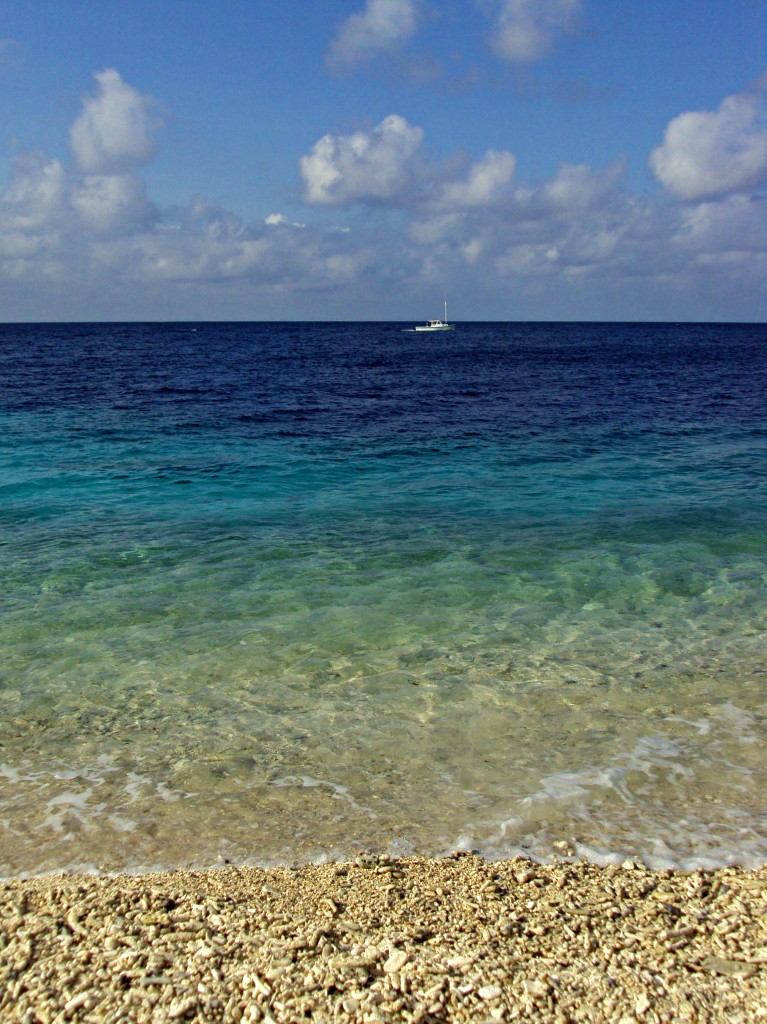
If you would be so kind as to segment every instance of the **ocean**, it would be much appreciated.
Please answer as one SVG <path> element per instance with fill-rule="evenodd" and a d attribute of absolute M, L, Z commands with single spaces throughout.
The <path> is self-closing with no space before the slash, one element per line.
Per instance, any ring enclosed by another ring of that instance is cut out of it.
<path fill-rule="evenodd" d="M 363 851 L 438 855 L 473 848 L 488 857 L 585 858 L 602 863 L 634 858 L 656 867 L 754 866 L 767 860 L 767 331 L 761 324 L 468 323 L 449 333 L 417 333 L 400 322 L 0 325 L 0 875 L 293 863 L 354 856 Z"/>

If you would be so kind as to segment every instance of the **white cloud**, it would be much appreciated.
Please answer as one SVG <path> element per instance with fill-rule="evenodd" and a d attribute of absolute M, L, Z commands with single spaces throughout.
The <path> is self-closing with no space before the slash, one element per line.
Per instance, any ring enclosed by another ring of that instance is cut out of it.
<path fill-rule="evenodd" d="M 544 184 L 540 191 L 540 197 L 549 207 L 566 212 L 582 211 L 603 203 L 623 177 L 625 170 L 623 161 L 616 161 L 605 169 L 595 170 L 587 165 L 563 164 L 554 178 Z"/>
<path fill-rule="evenodd" d="M 74 315 L 167 316 L 321 314 L 368 315 L 373 305 L 401 316 L 405 295 L 438 285 L 475 303 L 472 308 L 503 315 L 502 295 L 537 296 L 524 315 L 640 315 L 697 316 L 695 304 L 679 309 L 679 296 L 696 296 L 709 316 L 744 308 L 744 293 L 755 311 L 767 279 L 767 202 L 743 193 L 683 203 L 628 194 L 622 160 L 601 168 L 564 163 L 550 179 L 536 184 L 516 180 L 520 170 L 511 151 L 490 150 L 473 163 L 458 155 L 430 163 L 424 152 L 424 132 L 400 116 L 392 114 L 374 127 L 347 135 L 325 135 L 300 162 L 306 202 L 317 207 L 352 207 L 343 217 L 352 227 L 333 224 L 327 210 L 313 211 L 314 223 L 300 224 L 294 211 L 270 214 L 249 225 L 234 213 L 199 200 L 161 211 L 153 204 L 134 166 L 154 144 L 154 135 L 138 132 L 124 148 L 99 143 L 93 162 L 101 171 L 83 170 L 84 149 L 72 148 L 78 162 L 69 168 L 45 155 L 16 155 L 9 185 L 0 200 L 0 293 L 7 316 Z M 117 74 L 101 90 L 139 97 Z M 98 109 L 89 126 L 115 125 L 106 106 Z M 758 118 L 739 110 L 749 140 L 758 131 Z M 31 296 L 22 311 L 21 295 Z"/>
<path fill-rule="evenodd" d="M 687 206 L 682 210 L 673 239 L 674 247 L 698 258 L 703 258 L 710 263 L 712 259 L 725 258 L 729 260 L 736 255 L 754 260 L 760 253 L 764 257 L 767 247 L 767 200 L 740 195 L 734 195 L 722 200 Z"/>
<path fill-rule="evenodd" d="M 214 287 L 236 282 L 242 287 L 311 290 L 346 285 L 355 278 L 366 258 L 364 251 L 335 229 L 310 229 L 279 214 L 269 215 L 261 225 L 248 226 L 236 215 L 199 200 L 162 214 L 148 198 L 145 183 L 130 167 L 150 156 L 154 146 L 153 104 L 111 71 L 98 75 L 99 97 L 85 100 L 83 112 L 72 127 L 71 138 L 76 167 L 69 171 L 60 161 L 38 154 L 17 154 L 13 161 L 10 184 L 0 200 L 0 288 L 8 299 L 27 290 L 31 296 L 38 292 L 39 314 L 52 294 L 69 297 L 97 294 L 109 313 L 114 312 L 109 296 L 184 289 L 192 285 Z"/>
<path fill-rule="evenodd" d="M 559 256 L 558 249 L 547 242 L 535 243 L 520 242 L 522 243 L 510 245 L 504 253 L 496 262 L 495 267 L 498 273 L 503 276 L 533 277 L 554 275 L 557 270 L 556 264 Z"/>
<path fill-rule="evenodd" d="M 500 4 L 492 46 L 498 56 L 513 63 L 529 63 L 540 59 L 548 53 L 560 34 L 570 32 L 574 29 L 581 7 L 581 0 L 499 0 Z"/>
<path fill-rule="evenodd" d="M 716 111 L 683 112 L 666 127 L 663 143 L 652 151 L 649 163 L 655 175 L 673 196 L 690 201 L 706 200 L 751 190 L 767 180 L 767 109 L 764 90 L 756 90 L 727 97 Z"/>
<path fill-rule="evenodd" d="M 294 221 L 290 221 L 281 213 L 271 213 L 264 219 L 264 223 L 272 227 L 279 227 L 284 226 L 302 229 L 306 227 L 306 224 Z"/>
<path fill-rule="evenodd" d="M 61 162 L 23 153 L 15 158 L 10 186 L 0 200 L 0 292 L 21 285 L 46 294 L 52 285 L 73 296 L 96 288 L 102 302 L 111 293 L 130 292 L 140 296 L 144 289 L 182 289 L 192 285 L 216 286 L 236 282 L 242 287 L 306 290 L 343 286 L 353 281 L 368 258 L 363 247 L 352 243 L 349 235 L 334 228 L 310 228 L 275 213 L 259 225 L 248 225 L 236 215 L 199 200 L 161 214 L 147 198 L 144 182 L 134 175 L 81 175 L 67 173 Z"/>
<path fill-rule="evenodd" d="M 362 201 L 392 201 L 402 198 L 408 188 L 412 188 L 415 170 L 413 161 L 422 141 L 424 130 L 410 124 L 401 116 L 392 113 L 370 131 L 358 131 L 348 136 L 325 135 L 314 146 L 310 154 L 301 158 L 300 167 L 305 186 L 304 197 L 309 204 L 330 205 L 342 205 Z"/>
<path fill-rule="evenodd" d="M 133 174 L 86 176 L 81 183 L 72 189 L 71 202 L 80 215 L 86 228 L 97 234 L 111 234 L 144 229 L 156 218 L 157 212 L 147 197 L 144 182 Z"/>
<path fill-rule="evenodd" d="M 34 273 L 34 267 L 25 261 L 34 255 L 46 269 L 46 275 L 64 278 L 77 267 L 77 257 L 83 258 L 97 240 L 137 234 L 150 228 L 159 214 L 147 196 L 144 182 L 133 173 L 89 173 L 81 175 L 67 170 L 60 161 L 38 154 L 20 153 L 13 159 L 10 184 L 0 203 L 0 253 L 13 261 L 2 268 L 9 274 Z M 105 72 L 98 76 L 103 94 L 96 100 L 86 100 L 83 112 L 73 126 L 73 148 L 80 166 L 115 167 L 147 151 L 146 122 L 137 116 L 145 107 L 145 101 L 114 72 Z M 115 142 L 120 125 L 131 129 L 119 144 Z"/>
<path fill-rule="evenodd" d="M 14 289 L 17 282 L 29 279 L 44 288 L 56 276 L 65 256 L 63 252 L 65 232 L 63 212 L 67 186 L 66 171 L 61 163 L 36 154 L 16 155 L 11 168 L 11 179 L 8 189 L 0 202 L 0 281 L 6 279 Z"/>
<path fill-rule="evenodd" d="M 612 266 L 623 261 L 630 265 L 635 251 L 640 262 L 647 257 L 638 227 L 644 212 L 621 188 L 624 176 L 623 162 L 619 161 L 604 168 L 591 168 L 585 165 L 563 165 L 553 178 L 536 186 L 506 182 L 487 205 L 452 207 L 450 214 L 434 204 L 424 204 L 411 230 L 412 241 L 426 252 L 452 253 L 457 267 L 476 268 L 489 281 L 514 276 L 523 279 L 597 277 L 609 273 Z"/>
<path fill-rule="evenodd" d="M 156 111 L 156 102 L 150 97 L 140 93 L 124 81 L 115 69 L 107 69 L 94 75 L 99 88 L 97 96 L 86 98 L 81 113 L 70 128 L 70 145 L 78 167 L 84 174 L 99 175 L 124 173 L 147 161 L 154 154 L 156 133 L 161 123 Z"/>
<path fill-rule="evenodd" d="M 63 165 L 57 160 L 38 154 L 19 154 L 12 161 L 10 185 L 0 204 L 0 224 L 5 230 L 34 231 L 50 227 L 58 218 L 63 207 L 68 188 L 67 174 Z"/>
<path fill-rule="evenodd" d="M 437 205 L 451 208 L 458 207 L 478 207 L 495 205 L 503 198 L 513 177 L 516 165 L 516 158 L 510 152 L 489 150 L 482 159 L 471 165 L 465 180 L 445 183 L 441 188 L 435 201 Z"/>
<path fill-rule="evenodd" d="M 270 215 L 271 224 L 249 226 L 230 212 L 198 200 L 176 212 L 174 218 L 166 220 L 163 230 L 154 230 L 131 240 L 129 246 L 113 247 L 108 252 L 126 255 L 136 280 L 149 283 L 160 280 L 179 284 L 237 282 L 275 288 L 300 288 L 327 287 L 351 282 L 364 255 L 351 249 L 333 231 L 290 224 L 279 215 Z"/>
<path fill-rule="evenodd" d="M 344 22 L 332 43 L 328 55 L 328 66 L 337 69 L 351 69 L 383 52 L 392 52 L 404 46 L 416 31 L 418 23 L 418 3 L 414 0 L 367 0 L 364 9 Z"/>

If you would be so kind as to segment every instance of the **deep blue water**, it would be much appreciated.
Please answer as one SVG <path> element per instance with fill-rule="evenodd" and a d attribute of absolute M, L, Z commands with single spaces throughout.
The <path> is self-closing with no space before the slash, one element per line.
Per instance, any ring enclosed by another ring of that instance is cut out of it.
<path fill-rule="evenodd" d="M 767 330 L 761 325 L 555 324 L 462 324 L 452 333 L 420 334 L 403 324 L 197 324 L 0 325 L 0 743 L 1 873 L 69 866 L 129 867 L 342 856 L 364 847 L 437 853 L 465 844 L 495 855 L 572 850 L 595 859 L 631 855 L 661 864 L 767 860 L 764 729 L 767 706 Z"/>

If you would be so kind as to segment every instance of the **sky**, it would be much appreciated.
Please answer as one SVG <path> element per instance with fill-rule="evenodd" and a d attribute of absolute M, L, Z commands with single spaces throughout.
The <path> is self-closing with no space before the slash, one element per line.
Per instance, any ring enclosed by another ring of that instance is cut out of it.
<path fill-rule="evenodd" d="M 249 320 L 422 320 L 441 315 L 447 297 L 450 320 L 766 321 L 767 315 L 767 3 L 758 0 L 376 0 L 0 0 L 0 321 Z"/>

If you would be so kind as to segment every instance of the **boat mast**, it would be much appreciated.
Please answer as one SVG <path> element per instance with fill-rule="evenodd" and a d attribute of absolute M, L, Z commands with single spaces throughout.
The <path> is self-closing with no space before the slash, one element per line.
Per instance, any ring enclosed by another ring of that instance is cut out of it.
<path fill-rule="evenodd" d="M 445 296 L 444 306 L 445 310 L 445 323 L 447 323 L 447 301 Z"/>

